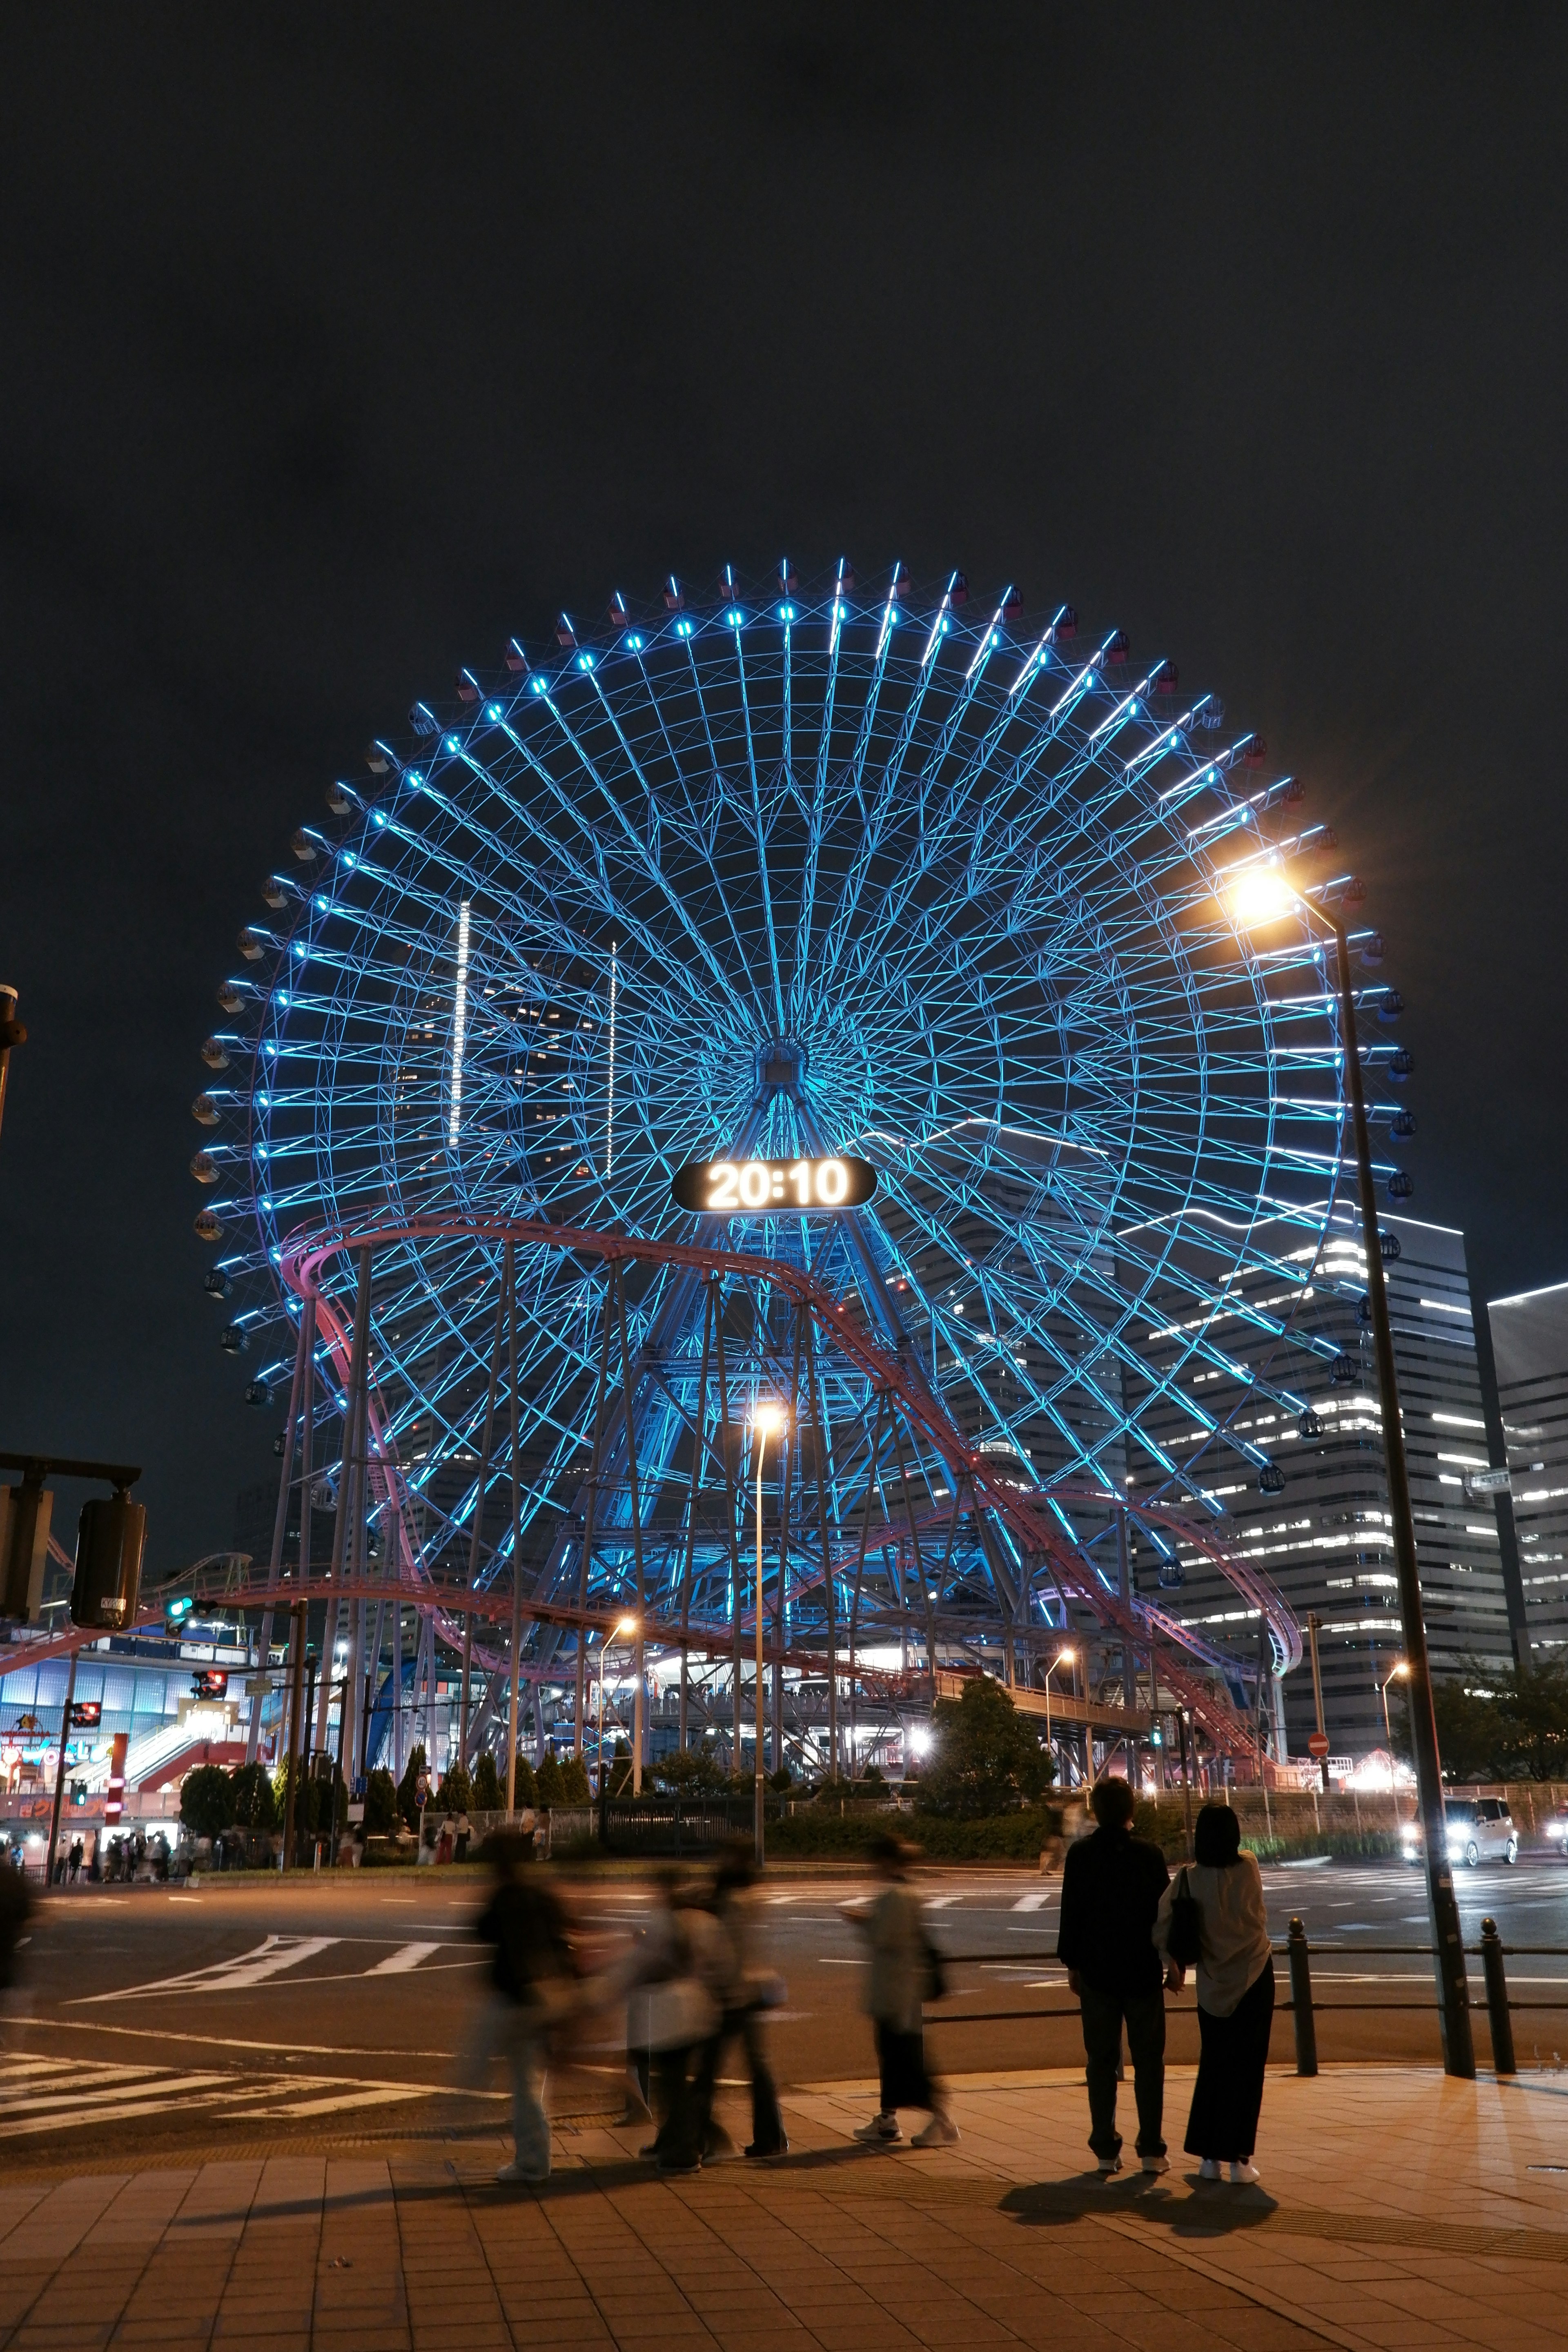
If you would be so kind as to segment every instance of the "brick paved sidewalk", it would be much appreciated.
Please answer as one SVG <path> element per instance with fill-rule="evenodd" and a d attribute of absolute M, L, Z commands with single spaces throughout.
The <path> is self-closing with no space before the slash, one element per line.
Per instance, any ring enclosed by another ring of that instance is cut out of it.
<path fill-rule="evenodd" d="M 847 2137 L 870 2110 L 869 2085 L 829 2084 L 786 2096 L 791 2156 L 766 2168 L 726 2163 L 687 2181 L 661 2182 L 636 2159 L 637 2133 L 595 2126 L 559 2133 L 557 2175 L 542 2192 L 499 2189 L 491 2177 L 504 2147 L 458 2139 L 13 2180 L 0 2193 L 0 2345 L 19 2347 L 246 2346 L 246 2352 L 914 2352 L 921 2347 L 1027 2346 L 1047 2352 L 1286 2347 L 1568 2345 L 1568 2077 L 1456 2084 L 1429 2071 L 1345 2068 L 1308 2082 L 1271 2075 L 1265 2103 L 1259 2189 L 1200 2187 L 1179 2155 L 1164 2179 L 1100 2182 L 1088 2172 L 1086 2102 L 1079 2073 L 973 2076 L 954 2085 L 963 2142 L 948 2151 L 866 2150 Z M 1172 2069 L 1168 2113 L 1178 2142 L 1192 2070 Z"/>

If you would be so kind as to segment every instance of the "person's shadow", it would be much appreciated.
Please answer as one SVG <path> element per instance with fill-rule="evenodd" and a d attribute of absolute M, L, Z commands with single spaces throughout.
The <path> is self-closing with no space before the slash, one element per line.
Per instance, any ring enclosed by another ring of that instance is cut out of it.
<path fill-rule="evenodd" d="M 1278 2202 L 1258 2185 L 1243 2186 L 1201 2181 L 1195 2168 L 1186 2174 L 1111 2176 L 1109 2179 L 1092 2171 L 1053 2182 L 1021 2185 L 1004 2195 L 999 2209 L 1026 2226 L 1060 2226 L 1089 2218 L 1111 2218 L 1125 2213 L 1185 2239 L 1222 2238 L 1260 2225 L 1278 2210 Z"/>

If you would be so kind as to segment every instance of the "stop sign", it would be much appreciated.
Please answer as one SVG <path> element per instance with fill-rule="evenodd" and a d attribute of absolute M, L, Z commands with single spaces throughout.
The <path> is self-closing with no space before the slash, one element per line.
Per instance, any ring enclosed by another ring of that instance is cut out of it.
<path fill-rule="evenodd" d="M 1327 1735 L 1321 1732 L 1315 1732 L 1309 1736 L 1308 1744 L 1309 1752 L 1314 1759 L 1320 1759 L 1327 1756 L 1330 1749 L 1330 1740 Z"/>

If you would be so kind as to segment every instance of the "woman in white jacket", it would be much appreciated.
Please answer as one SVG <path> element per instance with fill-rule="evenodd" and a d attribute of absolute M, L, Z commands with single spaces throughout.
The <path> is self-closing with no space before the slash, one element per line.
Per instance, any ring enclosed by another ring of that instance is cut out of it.
<path fill-rule="evenodd" d="M 1194 1864 L 1177 1874 L 1161 1900 L 1153 1931 L 1155 1944 L 1168 1962 L 1167 1983 L 1178 1990 L 1184 1978 L 1181 1965 L 1170 1960 L 1168 1943 L 1173 1903 L 1185 1891 L 1198 1905 L 1202 1947 L 1195 1969 L 1201 2040 L 1200 2062 L 1184 2147 L 1200 2158 L 1200 2177 L 1218 2180 L 1225 2167 L 1232 2183 L 1256 2182 L 1259 2175 L 1252 2164 L 1276 1999 L 1271 1948 L 1260 1875 L 1255 1855 L 1240 1851 L 1240 1822 L 1228 1806 L 1209 1803 L 1199 1811 L 1195 1826 Z"/>

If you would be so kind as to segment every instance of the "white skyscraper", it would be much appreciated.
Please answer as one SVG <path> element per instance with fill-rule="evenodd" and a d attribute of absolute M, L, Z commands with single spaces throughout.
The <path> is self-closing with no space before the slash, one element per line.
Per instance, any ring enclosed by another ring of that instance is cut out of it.
<path fill-rule="evenodd" d="M 1568 1641 L 1568 1283 L 1489 1301 L 1487 1308 L 1511 1494 L 1495 1498 L 1500 1538 L 1507 1566 L 1517 1557 L 1520 1598 L 1529 1656 L 1537 1664 L 1558 1654 Z"/>
<path fill-rule="evenodd" d="M 1232 1424 L 1268 1453 L 1284 1486 L 1267 1493 L 1231 1458 L 1224 1483 L 1206 1490 L 1228 1515 L 1215 1533 L 1273 1576 L 1300 1620 L 1318 1615 L 1326 1727 L 1334 1754 L 1361 1755 L 1385 1740 L 1381 1685 L 1403 1653 L 1373 1336 L 1352 1300 L 1313 1285 L 1303 1288 L 1297 1322 L 1335 1341 L 1339 1361 L 1300 1421 L 1267 1404 Z M 1429 1652 L 1436 1674 L 1454 1673 L 1472 1655 L 1501 1668 L 1511 1655 L 1498 1527 L 1489 1499 L 1474 1499 L 1467 1481 L 1489 1464 L 1488 1436 L 1461 1232 L 1384 1213 L 1379 1229 L 1398 1242 L 1399 1257 L 1385 1263 Z M 1251 1666 L 1258 1635 L 1233 1591 L 1195 1553 L 1180 1553 L 1184 1583 L 1165 1595 L 1165 1606 Z M 1315 1272 L 1353 1286 L 1364 1274 L 1359 1215 L 1338 1211 Z M 1300 1756 L 1316 1721 L 1310 1670 L 1305 1663 L 1285 1686 L 1289 1752 Z M 1153 1589 L 1158 1565 L 1142 1547 L 1135 1565 L 1143 1590 Z M 1397 1682 L 1389 1692 L 1396 1735 L 1402 1698 Z M 1171 1445 L 1200 1434 L 1171 1429 Z"/>

